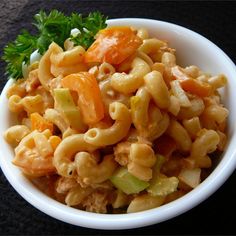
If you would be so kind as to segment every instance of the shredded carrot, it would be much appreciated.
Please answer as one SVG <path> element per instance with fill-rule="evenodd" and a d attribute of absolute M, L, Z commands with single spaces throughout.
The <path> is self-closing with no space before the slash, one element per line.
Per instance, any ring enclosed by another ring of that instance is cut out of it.
<path fill-rule="evenodd" d="M 54 135 L 50 137 L 49 140 L 50 144 L 53 149 L 54 151 L 60 143 L 61 142 L 61 138 L 57 136 Z"/>
<path fill-rule="evenodd" d="M 208 83 L 204 82 L 194 79 L 189 79 L 180 81 L 180 84 L 182 88 L 186 91 L 199 96 L 201 97 L 205 97 L 210 95 L 212 91 L 212 86 L 209 84 Z"/>
<path fill-rule="evenodd" d="M 31 125 L 31 129 L 33 130 L 37 130 L 41 132 L 47 129 L 49 129 L 53 134 L 53 123 L 50 122 L 40 115 L 39 113 L 35 112 L 30 115 Z"/>
<path fill-rule="evenodd" d="M 78 73 L 69 75 L 63 78 L 61 82 L 63 87 L 68 88 L 73 91 L 77 91 L 79 97 L 78 100 L 78 104 L 81 110 L 85 124 L 94 124 L 103 119 L 104 115 L 104 108 L 99 87 L 95 77 L 91 74 L 87 72 L 80 72 Z"/>
<path fill-rule="evenodd" d="M 106 62 L 117 65 L 124 61 L 127 58 L 133 54 L 142 43 L 142 41 L 135 33 L 130 27 L 120 27 L 111 27 L 100 31 L 97 36 L 96 40 L 85 53 L 84 58 L 86 63 L 102 62 Z"/>
<path fill-rule="evenodd" d="M 175 79 L 179 80 L 181 87 L 186 91 L 201 97 L 205 97 L 210 95 L 212 91 L 212 86 L 209 84 L 205 82 L 203 82 L 199 80 L 194 79 L 186 74 L 179 66 L 176 66 L 171 69 L 172 74 Z"/>

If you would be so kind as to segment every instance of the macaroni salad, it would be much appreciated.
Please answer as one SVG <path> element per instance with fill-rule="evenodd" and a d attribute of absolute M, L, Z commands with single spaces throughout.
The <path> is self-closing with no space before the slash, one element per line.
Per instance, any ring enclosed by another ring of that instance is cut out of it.
<path fill-rule="evenodd" d="M 94 42 L 87 50 L 81 46 L 76 46 L 68 38 L 64 43 L 64 49 L 53 41 L 44 54 L 26 68 L 25 78 L 19 79 L 7 91 L 9 110 L 16 114 L 19 123 L 9 128 L 4 134 L 5 140 L 14 147 L 14 158 L 12 162 L 40 189 L 53 198 L 69 206 L 96 213 L 128 213 L 141 211 L 157 207 L 172 201 L 184 195 L 199 185 L 209 174 L 216 155 L 224 150 L 227 141 L 226 130 L 227 117 L 229 112 L 223 105 L 218 90 L 226 85 L 227 79 L 223 74 L 213 75 L 204 72 L 196 66 L 181 67 L 177 61 L 175 49 L 170 47 L 166 41 L 151 36 L 145 28 L 135 29 L 129 26 L 107 27 L 99 31 Z"/>

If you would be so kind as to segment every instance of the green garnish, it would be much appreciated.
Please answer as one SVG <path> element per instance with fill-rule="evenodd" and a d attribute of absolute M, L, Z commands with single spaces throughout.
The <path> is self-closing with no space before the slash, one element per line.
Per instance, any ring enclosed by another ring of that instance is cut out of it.
<path fill-rule="evenodd" d="M 34 20 L 33 25 L 37 27 L 38 31 L 37 35 L 32 35 L 25 30 L 19 35 L 17 37 L 15 41 L 11 42 L 5 46 L 2 59 L 7 63 L 6 70 L 6 74 L 10 77 L 16 80 L 23 77 L 22 70 L 22 64 L 24 63 L 29 64 L 30 60 L 30 56 L 32 52 L 38 49 L 39 53 L 42 55 L 47 51 L 48 47 L 53 41 L 63 48 L 65 39 L 69 38 L 73 41 L 75 45 L 81 45 L 86 49 L 94 42 L 95 38 L 94 38 L 98 31 L 106 27 L 106 23 L 107 17 L 103 16 L 100 12 L 96 12 L 90 13 L 87 17 L 83 17 L 81 14 L 73 13 L 69 16 L 64 15 L 63 13 L 56 10 L 52 10 L 48 15 L 45 11 L 41 11 L 34 16 Z M 78 34 L 71 36 L 71 29 L 76 28 L 80 31 Z"/>
<path fill-rule="evenodd" d="M 110 179 L 113 185 L 118 189 L 122 191 L 127 194 L 133 194 L 141 192 L 149 186 L 149 183 L 145 181 L 141 180 L 129 173 L 127 169 L 123 167 L 120 167 L 114 174 L 114 175 L 110 177 Z"/>
<path fill-rule="evenodd" d="M 39 49 L 39 53 L 42 54 L 48 49 L 48 47 L 52 41 L 56 42 L 59 46 L 63 47 L 63 44 L 66 38 L 68 38 L 70 35 L 71 26 L 70 21 L 70 17 L 64 15 L 63 13 L 56 10 L 52 10 L 48 15 L 44 11 L 40 11 L 38 15 L 37 13 L 34 17 L 35 22 L 32 24 L 38 28 L 39 34 L 37 38 L 37 48 Z"/>
<path fill-rule="evenodd" d="M 26 31 L 23 31 L 22 34 L 18 35 L 15 41 L 14 42 L 10 42 L 4 49 L 4 54 L 2 58 L 4 59 L 7 64 L 6 69 L 6 74 L 11 77 L 15 79 L 21 78 L 22 76 L 22 63 L 24 62 L 28 64 L 29 64 L 30 56 L 32 52 L 36 49 L 37 38 L 31 35 Z"/>
<path fill-rule="evenodd" d="M 77 28 L 79 29 L 81 33 L 75 36 L 72 36 L 71 39 L 76 45 L 81 45 L 86 48 L 87 48 L 93 43 L 94 39 L 95 36 L 100 29 L 104 29 L 107 26 L 105 22 L 106 22 L 107 18 L 106 18 L 98 12 L 93 12 L 88 15 L 88 17 L 82 18 L 82 15 L 74 14 L 72 12 L 71 18 L 72 24 L 72 28 Z"/>

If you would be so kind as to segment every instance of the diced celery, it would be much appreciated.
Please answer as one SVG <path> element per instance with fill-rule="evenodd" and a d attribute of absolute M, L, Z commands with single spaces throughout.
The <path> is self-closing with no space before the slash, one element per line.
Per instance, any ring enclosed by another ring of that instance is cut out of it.
<path fill-rule="evenodd" d="M 129 205 L 127 209 L 127 213 L 130 213 L 142 211 L 158 207 L 162 205 L 164 203 L 165 197 L 161 196 L 152 196 L 146 193 L 146 194 L 139 195 L 134 198 Z"/>
<path fill-rule="evenodd" d="M 129 201 L 128 195 L 126 195 L 123 191 L 119 190 L 117 190 L 116 197 L 115 201 L 112 204 L 113 208 L 118 208 L 128 205 Z"/>
<path fill-rule="evenodd" d="M 153 182 L 149 187 L 147 190 L 152 196 L 165 196 L 177 190 L 178 185 L 179 181 L 178 178 L 174 177 L 168 177 L 160 175 L 159 178 L 156 179 L 156 182 Z"/>
<path fill-rule="evenodd" d="M 153 171 L 156 172 L 160 172 L 160 170 L 163 164 L 166 160 L 166 158 L 162 155 L 158 154 L 156 155 L 157 159 L 156 164 L 154 166 Z"/>
<path fill-rule="evenodd" d="M 147 188 L 149 185 L 149 183 L 145 181 L 141 180 L 130 174 L 126 168 L 122 167 L 121 168 L 116 171 L 116 172 L 110 179 L 114 186 L 121 190 L 122 191 L 127 194 L 131 194 L 138 193 L 143 190 Z"/>
<path fill-rule="evenodd" d="M 163 155 L 157 154 L 156 156 L 157 160 L 153 168 L 151 169 L 153 169 L 152 178 L 150 182 L 151 185 L 156 182 L 157 178 L 159 177 L 161 168 L 163 164 L 166 160 L 166 159 Z"/>
<path fill-rule="evenodd" d="M 63 112 L 70 123 L 71 127 L 80 131 L 85 131 L 86 127 L 86 126 L 83 121 L 81 111 L 80 113 L 79 106 L 78 108 L 75 104 L 68 88 L 57 88 L 59 89 L 54 89 L 54 97 L 56 102 L 59 109 Z"/>
<path fill-rule="evenodd" d="M 147 190 L 152 196 L 165 196 L 177 190 L 178 185 L 179 181 L 178 178 L 174 177 L 171 177 L 169 178 L 159 172 L 162 166 L 165 161 L 165 157 L 161 155 L 158 154 L 157 157 L 157 161 L 154 167 L 153 168 L 153 176 L 151 182 L 150 180 L 150 185 Z"/>
<path fill-rule="evenodd" d="M 73 99 L 68 88 L 56 88 L 58 89 L 54 89 L 54 97 L 56 101 L 58 106 L 64 111 L 66 111 L 75 110 L 76 106 L 74 103 Z"/>

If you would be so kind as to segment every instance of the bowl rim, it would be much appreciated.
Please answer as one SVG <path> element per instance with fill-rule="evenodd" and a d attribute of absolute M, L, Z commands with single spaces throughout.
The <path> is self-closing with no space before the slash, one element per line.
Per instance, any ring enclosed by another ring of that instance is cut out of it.
<path fill-rule="evenodd" d="M 162 222 L 175 217 L 191 209 L 202 202 L 211 195 L 226 181 L 236 168 L 236 148 L 227 158 L 222 160 L 208 177 L 198 186 L 187 194 L 176 200 L 156 208 L 141 212 L 125 214 L 100 214 L 88 212 L 69 207 L 49 197 L 34 187 L 29 188 L 29 185 L 25 186 L 13 174 L 8 167 L 6 162 L 4 162 L 4 153 L 0 152 L 0 166 L 5 176 L 16 191 L 29 203 L 41 211 L 52 217 L 67 223 L 88 228 L 112 230 L 137 228 Z M 141 24 L 145 22 L 150 24 L 161 24 L 164 26 L 174 28 L 200 40 L 203 41 L 215 50 L 222 55 L 222 57 L 236 74 L 236 68 L 234 64 L 224 51 L 212 42 L 200 34 L 182 26 L 176 24 L 158 20 L 145 18 L 119 18 L 107 20 L 108 25 L 124 25 Z M 0 107 L 4 106 L 4 99 L 7 89 L 13 81 L 9 80 L 3 89 L 1 94 Z M 230 143 L 236 142 L 236 134 L 234 134 Z M 1 136 L 0 141 L 0 146 L 3 139 Z"/>

